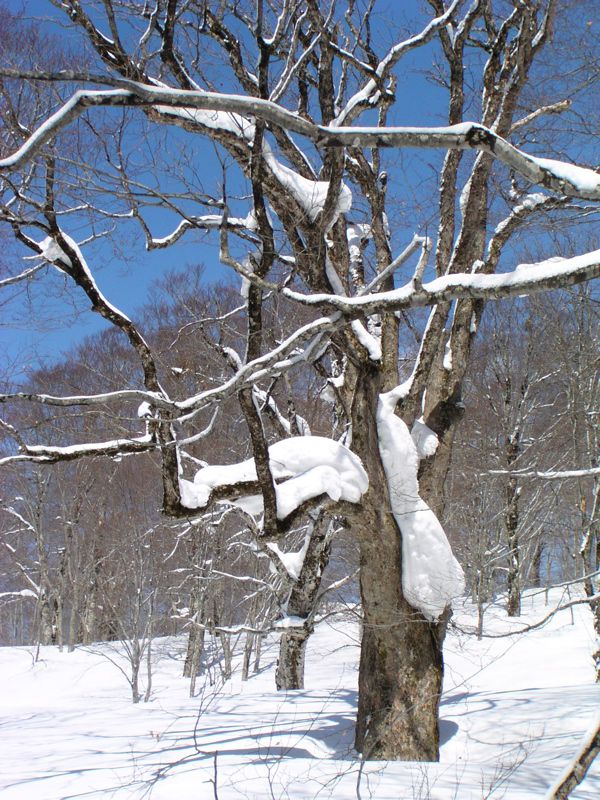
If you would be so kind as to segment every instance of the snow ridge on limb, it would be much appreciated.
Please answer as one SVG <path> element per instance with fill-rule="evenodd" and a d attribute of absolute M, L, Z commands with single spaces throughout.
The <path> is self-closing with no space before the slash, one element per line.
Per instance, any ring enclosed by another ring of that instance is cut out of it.
<path fill-rule="evenodd" d="M 229 112 L 230 117 L 254 117 L 279 126 L 288 131 L 302 135 L 319 145 L 331 147 L 404 147 L 456 149 L 472 149 L 488 153 L 532 182 L 568 196 L 591 200 L 600 200 L 600 174 L 591 169 L 552 159 L 537 158 L 522 151 L 487 127 L 476 122 L 466 122 L 444 127 L 334 127 L 315 124 L 269 100 L 232 94 L 175 89 L 115 78 L 114 85 L 121 88 L 106 90 L 79 90 L 39 127 L 12 155 L 0 160 L 0 170 L 19 169 L 34 157 L 54 136 L 91 107 L 132 106 L 156 109 L 193 120 L 194 109 L 216 112 Z"/>
<path fill-rule="evenodd" d="M 471 298 L 489 299 L 541 291 L 584 281 L 600 276 L 600 249 L 569 259 L 553 259 L 537 264 L 519 266 L 512 272 L 494 275 L 460 273 L 441 277 L 417 287 L 411 282 L 396 290 L 376 294 L 351 297 L 329 294 L 304 295 L 286 288 L 280 290 L 287 298 L 307 305 L 332 306 L 338 310 L 330 315 L 319 318 L 301 327 L 271 351 L 246 364 L 220 386 L 206 390 L 181 401 L 172 401 L 153 392 L 138 390 L 124 390 L 93 395 L 69 396 L 60 397 L 42 394 L 17 393 L 0 395 L 0 403 L 16 400 L 35 402 L 56 406 L 89 405 L 114 400 L 137 399 L 149 401 L 153 407 L 169 410 L 182 421 L 204 408 L 213 404 L 262 378 L 281 374 L 299 363 L 309 359 L 322 338 L 347 324 L 348 318 L 388 311 L 430 306 L 449 300 Z M 268 285 L 272 289 L 278 289 L 276 285 Z"/>
<path fill-rule="evenodd" d="M 289 437 L 269 446 L 269 466 L 276 485 L 277 513 L 278 520 L 284 520 L 305 502 L 325 494 L 335 501 L 358 502 L 368 487 L 368 477 L 359 458 L 342 444 L 333 440 L 317 436 Z M 212 465 L 203 468 L 196 473 L 193 482 L 180 478 L 180 485 L 183 504 L 191 510 L 206 508 L 214 499 L 222 499 L 240 506 L 245 511 L 253 516 L 261 516 L 263 511 L 254 458 L 230 465 Z"/>
<path fill-rule="evenodd" d="M 419 453 L 414 439 L 405 423 L 394 412 L 397 403 L 406 389 L 402 385 L 395 389 L 380 395 L 377 410 L 377 426 L 381 459 L 387 479 L 392 512 L 402 535 L 402 582 L 404 595 L 409 603 L 434 622 L 439 618 L 452 599 L 463 593 L 465 584 L 463 570 L 454 556 L 444 530 L 434 513 L 420 496 L 418 483 Z M 420 421 L 414 436 L 419 441 L 423 455 L 430 455 L 435 448 L 429 430 Z"/>
<path fill-rule="evenodd" d="M 600 276 L 600 249 L 569 258 L 553 257 L 541 262 L 529 264 L 520 264 L 512 271 L 498 274 L 456 273 L 446 275 L 416 286 L 412 280 L 400 288 L 374 294 L 345 297 L 337 294 L 315 293 L 307 295 L 285 288 L 281 291 L 286 297 L 306 305 L 331 306 L 347 314 L 352 312 L 369 314 L 384 310 L 391 311 L 412 307 L 421 307 L 458 299 L 494 299 L 561 287 L 573 283 L 586 281 Z"/>

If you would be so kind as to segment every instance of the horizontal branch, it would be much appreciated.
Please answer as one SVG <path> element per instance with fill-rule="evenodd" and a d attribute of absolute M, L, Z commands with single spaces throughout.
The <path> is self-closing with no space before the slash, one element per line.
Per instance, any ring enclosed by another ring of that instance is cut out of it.
<path fill-rule="evenodd" d="M 133 106 L 207 110 L 226 112 L 248 118 L 258 118 L 289 131 L 306 137 L 319 145 L 327 147 L 370 147 L 472 149 L 488 153 L 532 182 L 568 196 L 600 201 L 600 174 L 590 169 L 555 160 L 538 158 L 526 154 L 485 126 L 474 122 L 466 122 L 446 127 L 337 127 L 317 125 L 271 101 L 240 95 L 166 88 L 115 78 L 115 90 L 79 90 L 37 129 L 16 152 L 0 161 L 0 170 L 18 169 L 33 158 L 40 149 L 69 124 L 91 107 Z"/>
<path fill-rule="evenodd" d="M 65 407 L 100 405 L 110 402 L 131 400 L 148 402 L 154 407 L 170 411 L 173 407 L 173 403 L 155 393 L 142 390 L 118 390 L 113 392 L 109 392 L 92 395 L 84 395 L 58 396 L 43 394 L 21 392 L 0 394 L 0 403 L 6 403 L 16 401 L 28 401 L 50 406 Z"/>
<path fill-rule="evenodd" d="M 594 477 L 600 474 L 600 467 L 593 467 L 584 469 L 568 470 L 537 471 L 533 470 L 489 470 L 486 474 L 503 475 L 509 475 L 522 478 L 535 478 L 547 480 L 560 480 L 573 478 Z"/>
<path fill-rule="evenodd" d="M 10 285 L 13 285 L 21 281 L 26 280 L 35 274 L 42 269 L 46 267 L 46 263 L 42 263 L 26 270 L 17 275 L 7 278 L 0 280 L 0 289 Z"/>
<path fill-rule="evenodd" d="M 158 447 L 156 443 L 149 435 L 135 439 L 117 439 L 105 442 L 79 444 L 64 446 L 49 446 L 43 445 L 27 446 L 26 452 L 0 458 L 0 466 L 17 462 L 52 463 L 75 460 L 85 457 L 101 456 L 116 457 L 123 455 L 143 453 Z"/>
<path fill-rule="evenodd" d="M 600 276 L 600 250 L 572 258 L 518 266 L 514 271 L 496 275 L 468 274 L 461 273 L 444 276 L 423 284 L 411 282 L 396 290 L 363 296 L 349 297 L 327 294 L 304 295 L 286 288 L 280 291 L 288 298 L 308 306 L 331 307 L 333 313 L 319 318 L 301 327 L 268 353 L 243 365 L 234 375 L 219 386 L 204 391 L 181 401 L 168 401 L 148 392 L 130 390 L 91 396 L 58 397 L 22 393 L 0 396 L 0 403 L 15 400 L 26 400 L 60 406 L 97 404 L 111 400 L 134 398 L 146 400 L 151 406 L 170 411 L 183 423 L 202 409 L 219 402 L 244 388 L 248 388 L 259 380 L 281 374 L 309 360 L 320 351 L 323 340 L 355 319 L 377 313 L 398 311 L 416 307 L 433 306 L 443 302 L 468 298 L 490 300 L 558 288 L 584 281 Z"/>
<path fill-rule="evenodd" d="M 522 634 L 542 627 L 561 611 L 580 605 L 588 605 L 600 600 L 600 594 L 595 594 L 588 597 L 576 599 L 559 605 L 537 622 L 529 624 L 520 623 L 521 627 L 502 633 L 486 633 L 478 634 L 485 638 L 496 639 L 509 637 Z M 470 629 L 451 623 L 455 627 L 462 633 L 473 634 L 477 632 L 475 628 Z"/>
<path fill-rule="evenodd" d="M 600 249 L 568 259 L 553 259 L 533 264 L 519 264 L 514 271 L 494 275 L 457 273 L 443 276 L 427 283 L 417 284 L 411 281 L 398 289 L 371 295 L 350 297 L 323 293 L 306 295 L 284 288 L 281 292 L 288 298 L 308 306 L 331 307 L 346 315 L 359 314 L 369 315 L 383 311 L 389 312 L 418 307 L 431 306 L 458 299 L 475 299 L 490 300 L 554 289 L 600 277 Z"/>

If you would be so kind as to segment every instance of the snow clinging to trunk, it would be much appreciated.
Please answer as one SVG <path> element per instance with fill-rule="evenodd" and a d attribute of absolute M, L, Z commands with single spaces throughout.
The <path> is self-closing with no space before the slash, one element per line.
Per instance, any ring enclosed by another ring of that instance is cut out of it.
<path fill-rule="evenodd" d="M 379 438 L 379 449 L 388 484 L 392 512 L 402 534 L 402 574 L 403 592 L 408 602 L 423 613 L 429 620 L 437 620 L 452 599 L 462 594 L 464 590 L 464 575 L 461 567 L 455 558 L 443 528 L 434 513 L 420 496 L 417 476 L 419 463 L 419 453 L 407 425 L 393 413 L 400 394 L 400 387 L 380 396 L 377 413 L 377 426 Z"/>

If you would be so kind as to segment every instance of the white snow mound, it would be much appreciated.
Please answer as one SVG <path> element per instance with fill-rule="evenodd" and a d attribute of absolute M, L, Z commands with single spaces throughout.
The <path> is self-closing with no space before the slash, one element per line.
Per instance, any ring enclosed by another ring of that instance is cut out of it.
<path fill-rule="evenodd" d="M 417 475 L 419 463 L 419 453 L 407 425 L 393 413 L 402 387 L 380 395 L 377 414 L 380 453 L 388 483 L 392 511 L 402 534 L 402 579 L 404 595 L 410 604 L 417 608 L 430 620 L 437 620 L 451 600 L 463 593 L 465 583 L 462 568 L 455 558 L 445 533 L 438 519 L 426 503 L 420 498 Z M 426 446 L 421 442 L 421 452 L 430 450 L 433 445 L 432 437 L 426 437 Z"/>
<path fill-rule="evenodd" d="M 345 446 L 333 440 L 317 436 L 289 437 L 269 446 L 270 466 L 274 481 L 283 481 L 276 486 L 278 517 L 284 519 L 306 501 L 327 493 L 333 501 L 344 500 L 354 503 L 358 502 L 368 487 L 368 478 L 359 458 Z M 190 508 L 202 508 L 207 505 L 212 489 L 219 486 L 229 486 L 257 480 L 254 458 L 230 465 L 213 465 L 202 468 L 196 474 L 193 482 L 179 479 L 183 504 Z M 250 513 L 262 513 L 262 503 L 252 502 Z M 243 504 L 244 509 L 248 511 L 248 504 Z"/>

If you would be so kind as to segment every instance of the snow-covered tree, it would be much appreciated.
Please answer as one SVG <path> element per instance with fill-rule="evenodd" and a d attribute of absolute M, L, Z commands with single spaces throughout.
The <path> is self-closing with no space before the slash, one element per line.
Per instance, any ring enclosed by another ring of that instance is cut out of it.
<path fill-rule="evenodd" d="M 359 542 L 363 623 L 356 746 L 365 758 L 435 760 L 438 754 L 438 710 L 443 670 L 442 648 L 450 600 L 463 591 L 463 576 L 439 520 L 456 424 L 462 415 L 461 384 L 485 301 L 586 281 L 600 274 L 600 250 L 565 258 L 553 248 L 537 263 L 517 264 L 519 231 L 552 214 L 566 223 L 579 207 L 600 201 L 600 174 L 567 156 L 586 152 L 585 128 L 578 144 L 561 118 L 585 98 L 589 82 L 567 99 L 562 75 L 553 82 L 545 61 L 535 62 L 564 21 L 554 0 L 429 0 L 429 4 L 407 4 L 394 20 L 375 3 L 342 2 L 157 0 L 143 3 L 132 0 L 49 0 L 49 6 L 78 36 L 88 69 L 52 71 L 19 61 L 2 69 L 6 130 L 2 137 L 2 218 L 36 261 L 3 279 L 8 288 L 27 280 L 69 280 L 101 316 L 125 336 L 138 359 L 138 371 L 119 387 L 71 396 L 13 392 L 2 395 L 3 403 L 38 402 L 58 409 L 108 407 L 115 416 L 114 436 L 102 442 L 79 439 L 67 445 L 31 443 L 26 432 L 4 422 L 5 463 L 49 462 L 98 456 L 115 457 L 158 451 L 161 457 L 164 513 L 190 519 L 224 503 L 241 510 L 261 547 L 274 553 L 276 566 L 293 578 L 300 574 L 302 551 L 285 552 L 285 535 L 309 515 L 331 514 L 343 518 Z M 243 345 L 222 341 L 214 344 L 229 368 L 214 386 L 198 380 L 170 390 L 155 346 L 102 288 L 96 265 L 109 253 L 97 237 L 111 237 L 113 227 L 122 233 L 114 243 L 136 258 L 135 237 L 150 251 L 169 249 L 194 237 L 218 244 L 220 262 L 240 276 L 242 299 L 227 320 L 245 328 Z M 341 421 L 342 438 L 309 435 L 294 412 L 280 420 L 293 435 L 272 442 L 265 431 L 271 381 L 316 369 Z M 222 403 L 234 397 L 240 405 L 251 458 L 219 466 L 201 446 Z M 534 139 L 550 114 L 559 120 L 553 149 L 539 151 Z M 29 84 L 52 105 L 52 114 L 20 102 Z M 436 95 L 409 87 L 430 64 Z M 584 19 L 576 19 L 568 35 L 589 36 Z M 286 326 L 275 325 L 274 308 L 286 309 Z M 417 185 L 426 190 L 402 213 Z M 202 466 L 185 458 L 186 452 L 198 453 Z M 415 309 L 430 309 L 425 325 Z M 414 334 L 413 346 L 405 346 L 405 330 Z M 287 617 L 286 624 L 302 626 L 302 618 Z"/>

